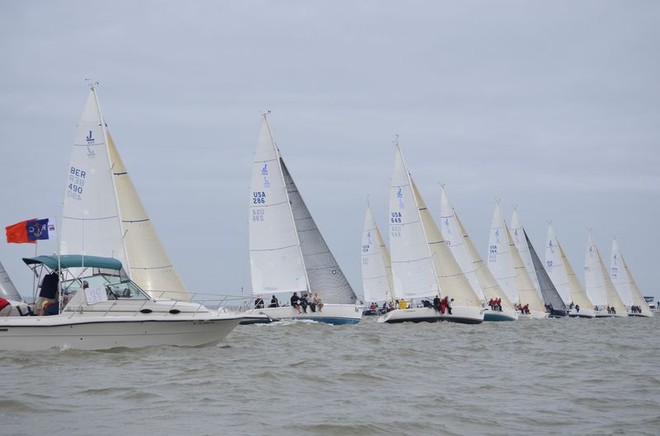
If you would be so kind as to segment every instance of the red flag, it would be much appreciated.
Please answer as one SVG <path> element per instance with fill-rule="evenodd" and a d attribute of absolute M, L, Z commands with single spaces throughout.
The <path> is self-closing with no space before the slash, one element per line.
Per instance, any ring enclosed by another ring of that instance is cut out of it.
<path fill-rule="evenodd" d="M 28 222 L 36 220 L 34 219 L 20 222 L 6 227 L 6 235 L 8 243 L 34 243 L 37 241 L 31 240 L 28 236 Z"/>

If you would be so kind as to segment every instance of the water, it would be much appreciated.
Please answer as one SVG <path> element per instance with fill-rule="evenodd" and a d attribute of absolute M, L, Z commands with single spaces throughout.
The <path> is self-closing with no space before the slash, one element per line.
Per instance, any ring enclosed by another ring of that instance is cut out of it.
<path fill-rule="evenodd" d="M 31 353 L 3 352 L 0 361 L 3 394 L 0 398 L 0 435 L 75 435 L 108 434 L 210 435 L 309 434 L 349 435 L 362 434 L 587 434 L 658 434 L 660 427 L 660 375 L 658 371 L 660 339 L 660 315 L 652 319 L 546 320 L 464 326 L 450 323 L 382 325 L 367 317 L 357 327 L 304 323 L 237 327 L 219 346 L 198 348 L 158 347 L 144 349 L 89 352 L 55 350 Z"/>

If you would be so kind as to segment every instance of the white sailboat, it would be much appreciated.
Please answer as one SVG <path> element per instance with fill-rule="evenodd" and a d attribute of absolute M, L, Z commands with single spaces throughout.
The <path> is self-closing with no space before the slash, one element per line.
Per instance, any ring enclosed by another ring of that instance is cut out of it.
<path fill-rule="evenodd" d="M 390 242 L 393 279 L 395 298 L 410 301 L 445 297 L 452 298 L 452 313 L 442 313 L 432 307 L 418 307 L 398 308 L 379 317 L 378 322 L 395 323 L 409 321 L 413 322 L 442 320 L 474 324 L 483 322 L 484 312 L 480 302 L 444 240 L 406 167 L 400 148 L 397 143 L 394 167 L 391 183 L 390 208 Z"/>
<path fill-rule="evenodd" d="M 609 317 L 624 317 L 628 315 L 624 304 L 616 290 L 608 272 L 607 272 L 590 230 L 588 238 L 588 242 L 585 260 L 585 288 L 590 300 L 594 303 L 597 308 L 596 313 L 596 318 Z"/>
<path fill-rule="evenodd" d="M 445 186 L 442 186 L 441 197 L 440 217 L 442 234 L 451 251 L 473 289 L 481 301 L 484 308 L 484 321 L 510 321 L 519 319 L 517 313 L 509 298 L 502 290 L 488 268 L 484 263 L 459 218 L 457 213 L 450 203 L 447 195 Z M 493 301 L 499 301 L 498 305 L 489 306 L 487 303 Z"/>
<path fill-rule="evenodd" d="M 255 153 L 251 186 L 249 216 L 249 241 L 252 291 L 255 296 L 286 294 L 317 294 L 323 300 L 322 310 L 311 311 L 311 307 L 302 313 L 290 306 L 256 308 L 249 310 L 247 314 L 264 314 L 274 320 L 290 319 L 311 320 L 335 324 L 358 323 L 362 315 L 362 309 L 354 292 L 334 258 L 309 212 L 281 156 L 273 137 L 266 114 L 264 117 Z"/>
<path fill-rule="evenodd" d="M 652 317 L 653 314 L 648 303 L 641 293 L 637 284 L 632 275 L 622 254 L 616 239 L 614 239 L 612 244 L 610 273 L 612 281 L 624 303 L 629 308 L 628 315 L 639 317 Z"/>
<path fill-rule="evenodd" d="M 82 254 L 112 257 L 121 261 L 131 279 L 154 298 L 190 300 L 190 296 L 178 276 L 154 229 L 116 148 L 102 114 L 95 86 L 92 83 L 81 118 L 76 127 L 74 144 L 67 170 L 60 243 L 60 254 Z"/>
<path fill-rule="evenodd" d="M 502 214 L 499 201 L 497 201 L 492 219 L 489 237 L 488 266 L 492 274 L 511 301 L 519 307 L 528 308 L 518 315 L 522 318 L 529 318 L 540 319 L 548 317 L 544 304 L 535 288 L 530 276 L 516 247 Z"/>
<path fill-rule="evenodd" d="M 385 302 L 390 303 L 394 303 L 391 263 L 389 252 L 369 206 L 367 206 L 364 223 L 362 240 L 361 265 L 362 278 L 364 298 L 365 303 Z"/>
<path fill-rule="evenodd" d="M 591 318 L 595 317 L 594 305 L 589 298 L 584 288 L 581 284 L 562 247 L 555 235 L 551 224 L 549 225 L 547 235 L 545 260 L 546 258 L 546 270 L 552 281 L 561 295 L 567 295 L 567 301 L 570 303 L 569 308 L 569 317 Z"/>

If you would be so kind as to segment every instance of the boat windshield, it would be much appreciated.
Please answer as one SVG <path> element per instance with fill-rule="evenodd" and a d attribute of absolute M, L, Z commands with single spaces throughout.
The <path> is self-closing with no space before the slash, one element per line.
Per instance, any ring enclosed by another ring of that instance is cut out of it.
<path fill-rule="evenodd" d="M 79 291 L 86 284 L 88 288 L 93 289 L 105 288 L 108 300 L 123 300 L 127 299 L 136 300 L 147 300 L 151 298 L 147 294 L 133 282 L 129 279 L 115 275 L 101 274 L 88 277 L 82 277 L 62 282 L 62 287 L 65 296 L 69 299 Z"/>

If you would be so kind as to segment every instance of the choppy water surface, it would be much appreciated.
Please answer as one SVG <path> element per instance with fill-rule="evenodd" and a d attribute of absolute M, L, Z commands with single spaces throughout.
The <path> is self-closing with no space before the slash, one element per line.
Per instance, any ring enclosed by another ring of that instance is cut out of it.
<path fill-rule="evenodd" d="M 238 327 L 218 346 L 193 349 L 172 347 L 97 352 L 59 351 L 32 353 L 2 352 L 1 359 L 3 394 L 0 398 L 0 435 L 178 434 L 340 434 L 642 434 L 657 435 L 660 430 L 660 315 L 652 319 L 552 320 L 493 323 L 471 326 L 445 323 L 382 325 L 367 317 L 357 327 L 304 323 Z"/>

